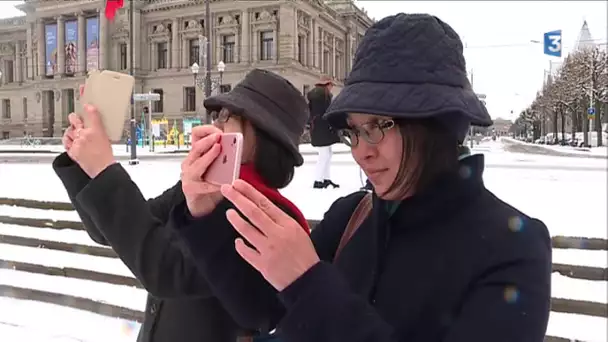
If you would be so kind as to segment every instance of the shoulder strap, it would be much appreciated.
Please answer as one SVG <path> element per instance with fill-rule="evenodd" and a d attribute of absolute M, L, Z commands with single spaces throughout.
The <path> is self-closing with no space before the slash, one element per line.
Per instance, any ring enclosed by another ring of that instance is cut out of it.
<path fill-rule="evenodd" d="M 372 208 L 372 193 L 366 193 L 362 198 L 351 215 L 351 216 L 344 231 L 334 257 L 334 260 L 336 260 L 342 250 L 353 236 L 360 226 L 370 213 Z"/>

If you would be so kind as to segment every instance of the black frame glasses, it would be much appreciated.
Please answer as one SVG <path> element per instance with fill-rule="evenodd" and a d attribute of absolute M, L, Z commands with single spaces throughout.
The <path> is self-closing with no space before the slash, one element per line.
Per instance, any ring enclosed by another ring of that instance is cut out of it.
<path fill-rule="evenodd" d="M 396 126 L 394 120 L 391 119 L 387 120 L 380 120 L 366 123 L 357 127 L 346 128 L 338 130 L 341 140 L 350 147 L 356 147 L 359 143 L 359 139 L 360 137 L 370 144 L 375 145 L 379 143 L 384 139 L 386 132 Z"/>

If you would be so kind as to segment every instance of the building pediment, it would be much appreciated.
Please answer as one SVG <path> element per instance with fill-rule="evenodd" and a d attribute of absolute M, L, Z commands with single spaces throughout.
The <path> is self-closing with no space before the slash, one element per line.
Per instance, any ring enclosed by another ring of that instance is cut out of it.
<path fill-rule="evenodd" d="M 1 43 L 0 46 L 0 56 L 13 56 L 15 52 L 15 50 L 13 44 L 9 43 Z"/>
<path fill-rule="evenodd" d="M 170 40 L 171 32 L 171 31 L 165 23 L 159 23 L 157 24 L 152 26 L 152 31 L 149 37 L 150 40 L 158 42 L 166 41 Z M 171 28 L 174 29 L 176 28 Z"/>

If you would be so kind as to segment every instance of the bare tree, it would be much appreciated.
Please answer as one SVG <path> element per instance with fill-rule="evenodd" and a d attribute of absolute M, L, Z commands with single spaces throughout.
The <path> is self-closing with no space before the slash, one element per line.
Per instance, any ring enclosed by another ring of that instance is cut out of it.
<path fill-rule="evenodd" d="M 589 137 L 590 121 L 587 116 L 587 109 L 591 107 L 595 108 L 595 116 L 594 123 L 598 146 L 603 145 L 602 136 L 602 118 L 608 117 L 608 53 L 597 46 L 576 51 L 567 57 L 555 76 L 550 75 L 543 87 L 542 92 L 537 93 L 535 100 L 531 103 L 529 108 L 520 114 L 521 122 L 533 122 L 535 137 L 538 131 L 547 134 L 546 124 L 548 121 L 557 139 L 560 121 L 562 137 L 565 133 L 566 121 L 570 121 L 572 134 L 579 132 L 584 132 L 584 145 L 589 145 Z"/>

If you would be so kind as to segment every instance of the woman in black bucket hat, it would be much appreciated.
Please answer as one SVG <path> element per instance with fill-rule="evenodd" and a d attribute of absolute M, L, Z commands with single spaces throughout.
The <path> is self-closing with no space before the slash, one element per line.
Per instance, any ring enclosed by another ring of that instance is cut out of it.
<path fill-rule="evenodd" d="M 143 322 L 137 342 L 224 342 L 249 341 L 252 335 L 260 335 L 248 326 L 239 326 L 226 311 L 189 254 L 185 254 L 174 222 L 196 218 L 199 230 L 213 229 L 232 230 L 230 224 L 226 219 L 225 212 L 230 203 L 224 200 L 217 187 L 202 183 L 203 170 L 195 167 L 216 157 L 219 147 L 218 138 L 222 132 L 241 132 L 245 140 L 240 176 L 296 219 L 304 232 L 308 232 L 307 222 L 298 208 L 277 191 L 291 183 L 296 166 L 302 165 L 303 159 L 298 150 L 298 143 L 308 119 L 307 103 L 299 90 L 281 76 L 265 70 L 254 69 L 232 91 L 205 99 L 204 105 L 212 114 L 214 124 L 195 127 L 192 132 L 194 144 L 182 165 L 181 181 L 157 197 L 147 201 L 124 168 L 114 160 L 110 143 L 101 125 L 85 127 L 75 113 L 69 116 L 71 125 L 66 131 L 63 140 L 67 151 L 56 158 L 53 166 L 83 222 L 87 232 L 94 241 L 111 247 L 149 293 Z M 190 246 L 193 253 L 205 246 Z M 94 108 L 88 115 L 100 118 Z"/>
<path fill-rule="evenodd" d="M 195 257 L 225 307 L 245 326 L 276 326 L 283 342 L 430 342 L 543 341 L 550 308 L 551 241 L 545 225 L 503 202 L 485 188 L 482 178 L 484 167 L 484 155 L 459 156 L 459 145 L 471 124 L 485 126 L 491 125 L 491 117 L 472 91 L 466 76 L 462 42 L 452 28 L 437 18 L 426 14 L 397 14 L 375 23 L 366 33 L 357 51 L 353 68 L 344 88 L 331 105 L 326 116 L 351 147 L 354 159 L 366 173 L 374 189 L 370 195 L 360 192 L 338 199 L 328 210 L 309 238 L 290 217 L 245 183 L 237 181 L 221 191 L 247 219 L 231 211 L 226 214 L 234 229 L 200 229 L 192 224 L 180 228 L 186 241 L 216 246 L 213 253 L 203 247 Z"/>

